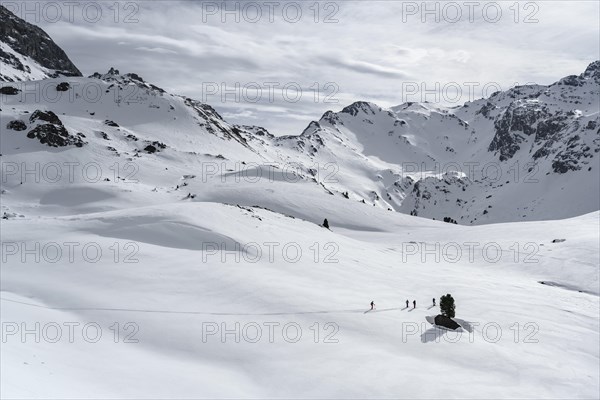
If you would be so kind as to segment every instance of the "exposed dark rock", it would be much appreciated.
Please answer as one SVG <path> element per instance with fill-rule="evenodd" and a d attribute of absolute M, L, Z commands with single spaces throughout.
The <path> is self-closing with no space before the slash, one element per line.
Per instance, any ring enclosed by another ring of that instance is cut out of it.
<path fill-rule="evenodd" d="M 579 81 L 578 76 L 574 75 L 570 75 L 561 79 L 558 83 L 559 85 L 576 86 L 580 86 L 581 84 L 580 79 Z"/>
<path fill-rule="evenodd" d="M 5 95 L 16 95 L 21 92 L 20 91 L 20 90 L 14 87 L 10 86 L 4 86 L 0 88 L 0 94 Z M 1 63 L 1 58 L 0 61 Z"/>
<path fill-rule="evenodd" d="M 597 122 L 592 120 L 590 120 L 586 126 L 586 129 L 589 130 L 594 130 L 596 128 L 597 124 Z"/>
<path fill-rule="evenodd" d="M 375 115 L 375 111 L 372 104 L 367 102 L 362 101 L 358 101 L 342 109 L 341 113 L 346 113 L 355 116 L 360 112 L 362 112 L 366 114 Z M 381 112 L 381 109 L 377 110 Z"/>
<path fill-rule="evenodd" d="M 538 122 L 536 133 L 536 141 L 545 140 L 558 133 L 568 125 L 564 121 L 568 118 L 564 115 L 558 115 Z"/>
<path fill-rule="evenodd" d="M 593 62 L 589 64 L 584 73 L 579 76 L 583 79 L 592 79 L 596 81 L 596 82 L 600 82 L 600 60 Z"/>
<path fill-rule="evenodd" d="M 579 135 L 574 135 L 566 143 L 566 148 L 558 153 L 552 163 L 553 171 L 557 173 L 565 173 L 569 171 L 576 171 L 581 169 L 583 165 L 588 164 L 587 158 L 592 158 L 593 154 L 590 147 L 585 144 L 581 139 Z"/>
<path fill-rule="evenodd" d="M 494 137 L 488 148 L 488 151 L 496 152 L 497 150 L 500 154 L 499 157 L 500 161 L 505 161 L 512 157 L 520 148 L 519 143 L 523 140 L 518 136 L 510 134 L 510 122 L 511 118 L 509 114 L 505 113 L 503 117 L 495 121 L 495 126 L 496 132 Z"/>
<path fill-rule="evenodd" d="M 105 120 L 104 123 L 105 125 L 113 127 L 119 127 L 119 125 L 113 121 L 111 120 Z"/>
<path fill-rule="evenodd" d="M 61 121 L 55 113 L 51 111 L 47 111 L 35 110 L 29 119 L 30 123 L 32 123 L 39 120 L 40 121 L 44 121 L 53 124 L 62 126 L 63 125 Z"/>
<path fill-rule="evenodd" d="M 12 49 L 18 53 L 30 57 L 44 67 L 51 70 L 49 77 L 66 76 L 81 76 L 81 73 L 69 59 L 63 50 L 53 42 L 51 38 L 40 28 L 27 22 L 16 16 L 5 7 L 0 5 L 0 41 L 9 44 Z M 26 67 L 19 62 L 15 62 L 15 56 L 11 57 L 8 53 L 2 52 L 0 55 L 0 62 L 6 63 L 21 71 L 28 72 Z M 0 80 L 6 80 L 1 73 L 0 74 Z M 25 7 L 24 2 L 22 7 Z"/>
<path fill-rule="evenodd" d="M 496 107 L 493 103 L 489 102 L 488 102 L 480 108 L 476 113 L 476 114 L 480 114 L 487 118 L 491 117 L 490 116 L 490 112 L 496 108 Z"/>
<path fill-rule="evenodd" d="M 44 125 L 39 125 L 27 133 L 27 137 L 33 139 L 37 138 L 42 144 L 45 144 L 51 147 L 62 147 L 70 145 L 74 145 L 78 147 L 82 147 L 84 143 L 80 137 L 70 135 L 62 125 L 58 126 L 53 124 L 42 124 Z"/>
<path fill-rule="evenodd" d="M 166 148 L 166 146 L 164 143 L 156 141 L 153 142 L 145 147 L 144 150 L 145 151 L 150 154 L 152 154 Z"/>
<path fill-rule="evenodd" d="M 9 129 L 17 131 L 22 131 L 27 129 L 27 126 L 23 121 L 19 120 L 12 120 L 14 121 L 10 121 L 7 125 L 7 129 Z"/>
<path fill-rule="evenodd" d="M 138 75 L 134 73 L 130 73 L 126 75 L 134 80 L 141 82 L 144 82 L 144 79 Z"/>
<path fill-rule="evenodd" d="M 434 319 L 434 321 L 435 325 L 444 327 L 453 330 L 455 330 L 461 327 L 459 324 L 452 319 L 443 315 L 437 315 Z"/>
<path fill-rule="evenodd" d="M 547 157 L 550 153 L 551 155 L 551 150 L 553 143 L 552 141 L 548 141 L 532 155 L 533 159 L 536 160 L 543 157 Z"/>

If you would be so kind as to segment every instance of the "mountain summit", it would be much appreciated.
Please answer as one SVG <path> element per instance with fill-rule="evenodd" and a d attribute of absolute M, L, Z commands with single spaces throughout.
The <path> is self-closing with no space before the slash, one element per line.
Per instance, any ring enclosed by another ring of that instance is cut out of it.
<path fill-rule="evenodd" d="M 423 102 L 406 103 L 387 109 L 371 102 L 357 101 L 338 112 L 328 111 L 317 121 L 312 121 L 301 134 L 275 137 L 259 126 L 229 124 L 210 104 L 167 92 L 134 73 L 122 74 L 115 68 L 85 78 L 45 32 L 0 8 L 3 23 L 0 29 L 2 77 L 6 82 L 1 87 L 3 104 L 0 120 L 5 160 L 18 162 L 44 154 L 48 162 L 55 161 L 55 153 L 46 153 L 49 147 L 61 148 L 60 155 L 85 163 L 94 158 L 107 170 L 115 161 L 134 162 L 150 171 L 179 171 L 179 175 L 157 180 L 158 173 L 149 174 L 140 182 L 152 188 L 180 187 L 180 176 L 194 176 L 214 162 L 214 186 L 185 181 L 189 195 L 202 191 L 208 193 L 232 176 L 266 176 L 286 182 L 290 165 L 299 188 L 295 198 L 266 196 L 257 184 L 244 189 L 254 193 L 251 201 L 226 191 L 205 195 L 208 200 L 232 202 L 247 206 L 259 205 L 289 215 L 311 219 L 294 205 L 300 195 L 312 199 L 324 194 L 335 204 L 348 202 L 430 219 L 453 221 L 466 225 L 571 217 L 599 210 L 600 168 L 599 61 L 591 63 L 582 74 L 567 76 L 550 85 L 525 85 L 494 93 L 489 97 L 450 108 Z M 24 85 L 16 80 L 42 80 L 51 87 L 48 101 L 22 96 Z M 97 88 L 94 96 L 82 89 L 87 87 Z"/>

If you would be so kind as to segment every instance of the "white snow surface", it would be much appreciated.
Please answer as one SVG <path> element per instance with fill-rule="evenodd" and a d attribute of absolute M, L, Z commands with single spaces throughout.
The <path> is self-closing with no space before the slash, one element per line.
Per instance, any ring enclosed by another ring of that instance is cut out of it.
<path fill-rule="evenodd" d="M 29 248 L 57 243 L 66 252 L 65 242 L 78 242 L 72 263 L 64 254 L 55 264 L 52 249 L 36 263 L 34 255 L 8 255 L 2 266 L 1 318 L 6 330 L 13 323 L 33 331 L 39 322 L 40 342 L 36 343 L 34 334 L 5 335 L 1 357 L 3 398 L 436 398 L 442 396 L 452 398 L 595 398 L 599 390 L 598 212 L 563 221 L 508 223 L 466 228 L 369 208 L 363 212 L 342 205 L 331 221 L 332 232 L 310 222 L 260 209 L 248 210 L 229 205 L 201 201 L 52 217 L 7 220 L 2 223 L 3 243 L 22 243 Z M 403 260 L 402 252 L 411 240 L 433 248 L 436 244 L 480 242 L 472 262 L 465 256 L 455 263 L 444 257 L 412 255 Z M 468 322 L 461 334 L 436 330 L 424 318 L 437 313 L 430 300 L 448 292 L 457 300 L 457 317 Z M 535 253 L 535 263 L 516 262 L 510 250 L 495 263 L 485 259 L 481 250 L 485 238 L 507 249 L 515 242 L 543 244 Z M 86 260 L 80 249 L 92 243 L 104 253 L 98 262 Z M 220 243 L 226 253 L 202 252 L 202 243 Z M 281 248 L 291 243 L 303 253 L 296 263 L 293 249 L 286 258 Z M 92 326 L 84 337 L 84 325 L 98 323 L 103 335 L 95 344 L 96 327 Z M 77 323 L 71 344 L 66 323 Z M 56 335 L 53 323 L 62 327 L 62 338 L 51 344 Z M 278 243 L 270 261 L 266 243 Z M 417 301 L 417 309 L 405 309 L 404 300 Z M 221 328 L 235 332 L 237 323 L 239 339 L 231 332 L 222 339 Z M 120 323 L 120 337 L 115 344 L 114 323 Z M 110 248 L 116 244 L 122 249 L 118 259 Z M 124 341 L 135 328 L 135 344 Z M 217 325 L 219 334 L 202 337 Z M 371 299 L 376 302 L 376 310 L 367 312 Z M 566 238 L 564 243 L 550 243 L 555 237 Z M 255 342 L 257 325 L 263 335 Z M 315 261 L 314 243 L 321 251 Z M 320 334 L 315 344 L 315 323 Z M 561 286 L 541 285 L 540 280 Z M 310 211 L 322 213 L 315 205 Z"/>
<path fill-rule="evenodd" d="M 95 78 L 68 78 L 72 87 L 99 86 L 99 100 L 65 96 L 54 102 L 4 95 L 0 115 L 2 150 L 2 253 L 0 293 L 2 336 L 0 397 L 10 398 L 598 398 L 600 389 L 599 216 L 596 205 L 598 168 L 561 175 L 544 175 L 539 185 L 515 185 L 501 193 L 484 225 L 455 225 L 400 213 L 405 192 L 388 201 L 381 190 L 390 186 L 402 187 L 398 162 L 436 155 L 437 147 L 415 128 L 418 118 L 445 118 L 423 105 L 409 105 L 415 111 L 381 111 L 379 126 L 404 115 L 411 129 L 406 136 L 409 144 L 396 162 L 390 143 L 365 140 L 360 128 L 321 127 L 326 144 L 313 156 L 307 148 L 316 137 L 307 138 L 302 151 L 295 149 L 299 137 L 274 139 L 256 127 L 232 127 L 207 106 L 161 91 L 131 77 L 112 75 Z M 29 120 L 36 110 L 55 112 L 71 136 L 83 133 L 84 146 L 50 147 L 25 135 L 42 122 Z M 460 333 L 437 330 L 425 319 L 440 312 L 431 302 L 449 292 L 455 297 Z M 526 221 L 515 221 L 520 192 L 526 203 L 542 198 Z M 23 120 L 25 131 L 6 129 L 8 122 Z M 478 206 L 488 193 L 472 186 Z M 38 81 L 54 87 L 65 79 Z M 463 152 L 484 152 L 477 143 Z M 151 155 L 144 149 L 152 143 L 159 150 Z M 327 217 L 331 231 L 319 226 Z M 10 84 L 21 88 L 32 82 Z M 598 117 L 588 110 L 588 121 Z M 92 343 L 97 330 L 103 335 Z M 556 194 L 573 190 L 572 196 Z"/>

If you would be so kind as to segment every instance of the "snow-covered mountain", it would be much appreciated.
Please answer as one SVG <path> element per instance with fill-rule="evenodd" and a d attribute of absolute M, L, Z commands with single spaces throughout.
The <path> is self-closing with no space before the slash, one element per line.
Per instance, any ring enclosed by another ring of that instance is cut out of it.
<path fill-rule="evenodd" d="M 599 303 L 599 61 L 593 63 L 580 75 L 568 76 L 549 86 L 521 86 L 452 109 L 425 103 L 406 103 L 387 110 L 367 101 L 354 103 L 337 112 L 329 111 L 298 135 L 276 137 L 260 126 L 230 124 L 209 104 L 167 92 L 134 73 L 123 74 L 115 68 L 84 78 L 44 33 L 1 10 L 0 146 L 1 180 L 0 347 L 0 398 L 510 398 L 595 398 L 600 390 Z M 459 331 L 447 332 L 427 323 L 438 311 L 431 301 L 448 292 L 456 298 Z M 320 226 L 327 217 L 331 230 Z"/>
<path fill-rule="evenodd" d="M 571 217 L 598 210 L 600 129 L 598 106 L 600 62 L 593 62 L 581 75 L 564 78 L 549 86 L 521 86 L 451 109 L 424 103 L 407 103 L 388 110 L 371 103 L 357 102 L 336 113 L 329 111 L 296 136 L 275 137 L 261 127 L 229 125 L 210 105 L 168 93 L 133 74 L 121 74 L 115 69 L 88 77 L 58 78 L 2 85 L 3 98 L 1 118 L 4 160 L 24 160 L 48 146 L 64 148 L 60 153 L 84 161 L 95 157 L 107 167 L 108 161 L 153 158 L 148 168 L 163 170 L 178 167 L 193 175 L 198 162 L 215 158 L 227 160 L 227 172 L 245 173 L 247 162 L 257 163 L 259 171 L 265 168 L 294 169 L 295 176 L 344 201 L 351 201 L 418 216 L 469 224 Z M 45 98 L 28 95 L 28 84 L 44 88 Z M 152 177 L 145 184 L 153 187 L 162 185 Z"/>
<path fill-rule="evenodd" d="M 62 50 L 40 29 L 16 17 L 4 8 L 0 8 L 3 80 L 28 81 L 2 84 L 2 107 L 1 120 L 4 159 L 26 159 L 46 146 L 64 147 L 64 153 L 83 161 L 102 154 L 98 161 L 124 160 L 150 153 L 154 159 L 149 168 L 161 170 L 178 166 L 193 175 L 194 165 L 205 157 L 218 157 L 231 163 L 226 172 L 243 173 L 247 167 L 241 162 L 257 162 L 259 170 L 273 168 L 294 169 L 295 176 L 340 199 L 423 217 L 470 224 L 572 217 L 599 209 L 600 91 L 600 61 L 592 62 L 583 73 L 563 78 L 548 86 L 534 85 L 517 87 L 453 108 L 436 106 L 429 103 L 406 103 L 387 110 L 369 102 L 356 102 L 337 112 L 328 111 L 299 135 L 275 137 L 261 127 L 232 125 L 223 119 L 212 106 L 192 99 L 167 93 L 133 73 L 121 75 L 117 69 L 83 78 Z M 31 96 L 28 85 L 44 96 Z M 151 178 L 147 186 L 161 186 Z"/>
<path fill-rule="evenodd" d="M 313 122 L 300 137 L 287 139 L 312 159 L 332 159 L 332 151 L 342 159 L 367 157 L 372 168 L 371 178 L 382 182 L 372 189 L 375 204 L 409 214 L 439 219 L 450 218 L 464 224 L 541 219 L 578 215 L 599 209 L 600 93 L 600 61 L 595 61 L 580 75 L 566 77 L 549 86 L 521 86 L 454 108 L 437 107 L 426 103 L 406 103 L 388 110 L 371 103 L 360 102 L 352 104 L 338 113 L 328 112 L 317 122 Z M 346 190 L 364 198 L 364 186 L 347 184 Z"/>
<path fill-rule="evenodd" d="M 34 80 L 63 76 L 81 76 L 80 72 L 70 60 L 62 49 L 40 28 L 27 22 L 11 13 L 6 7 L 0 5 L 0 82 L 6 82 Z"/>

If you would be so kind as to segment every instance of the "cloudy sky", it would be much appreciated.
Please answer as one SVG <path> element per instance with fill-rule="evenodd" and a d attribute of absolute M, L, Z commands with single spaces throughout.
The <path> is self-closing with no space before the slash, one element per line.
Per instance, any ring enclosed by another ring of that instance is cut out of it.
<path fill-rule="evenodd" d="M 92 3 L 76 2 L 69 7 L 60 2 L 40 3 L 39 13 L 24 13 L 23 2 L 11 2 L 20 6 L 21 17 L 44 28 L 66 52 L 85 75 L 106 71 L 113 66 L 123 72 L 136 72 L 146 80 L 174 93 L 186 95 L 212 104 L 228 121 L 264 126 L 276 135 L 300 133 L 307 124 L 330 109 L 335 111 L 357 100 L 371 101 L 386 107 L 409 101 L 434 101 L 454 105 L 512 86 L 531 82 L 547 84 L 569 74 L 580 74 L 591 61 L 600 59 L 600 10 L 598 1 L 574 1 L 432 2 L 425 5 L 420 1 L 311 1 L 306 2 L 274 1 L 241 2 L 235 1 L 178 2 L 146 1 Z"/>

